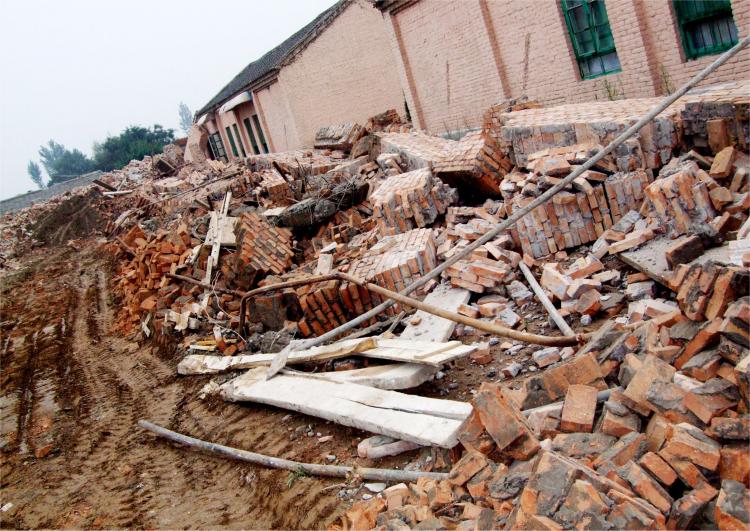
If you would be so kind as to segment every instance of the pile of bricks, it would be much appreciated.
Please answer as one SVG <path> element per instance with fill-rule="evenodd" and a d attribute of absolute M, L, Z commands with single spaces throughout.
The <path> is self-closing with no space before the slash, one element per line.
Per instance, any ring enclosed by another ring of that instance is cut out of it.
<path fill-rule="evenodd" d="M 317 149 L 325 149 L 350 151 L 354 143 L 361 138 L 365 131 L 364 127 L 355 123 L 346 123 L 339 125 L 331 125 L 322 127 L 315 133 L 314 146 Z"/>
<path fill-rule="evenodd" d="M 381 154 L 391 153 L 399 155 L 404 166 L 407 171 L 434 166 L 436 162 L 440 161 L 445 151 L 452 145 L 457 142 L 439 137 L 428 135 L 420 131 L 413 131 L 408 133 L 377 133 Z"/>
<path fill-rule="evenodd" d="M 255 286 L 259 280 L 269 274 L 279 275 L 289 270 L 291 266 L 294 253 L 292 249 L 292 235 L 290 230 L 273 226 L 264 217 L 254 212 L 243 214 L 236 220 L 235 231 L 237 243 L 237 251 L 222 264 L 222 270 L 229 285 L 237 289 L 248 290 Z"/>
<path fill-rule="evenodd" d="M 676 234 L 686 234 L 694 224 L 704 223 L 713 219 L 717 213 L 712 204 L 706 182 L 700 181 L 699 172 L 705 176 L 705 172 L 701 172 L 695 162 L 688 161 L 671 168 L 664 168 L 660 174 L 660 178 L 647 187 L 645 193 L 659 220 L 667 226 Z"/>
<path fill-rule="evenodd" d="M 376 191 L 370 197 L 370 201 L 379 231 L 384 235 L 395 234 L 405 232 L 414 228 L 420 228 L 432 225 L 438 216 L 445 213 L 448 206 L 458 200 L 456 191 L 434 178 L 431 171 L 425 168 L 412 171 L 390 177 L 380 184 Z"/>
<path fill-rule="evenodd" d="M 495 196 L 499 195 L 501 178 L 511 169 L 511 164 L 505 152 L 492 137 L 481 131 L 469 132 L 459 141 L 430 136 L 418 131 L 413 131 L 407 134 L 391 133 L 378 133 L 381 153 L 391 153 L 398 154 L 407 170 L 422 168 L 432 168 L 435 175 L 451 185 L 463 187 L 466 191 L 481 195 Z"/>
<path fill-rule="evenodd" d="M 499 137 L 500 141 L 510 146 L 512 159 L 516 165 L 526 165 L 529 155 L 544 149 L 588 143 L 607 145 L 660 101 L 656 98 L 644 98 L 602 102 L 588 102 L 584 104 L 566 104 L 548 108 L 528 109 L 501 115 L 497 121 L 492 123 L 494 135 Z M 679 140 L 677 123 L 678 111 L 675 107 L 670 107 L 642 129 L 636 137 L 642 159 L 641 168 L 655 168 L 669 161 Z M 626 147 L 624 153 L 615 153 L 619 171 L 631 171 L 629 153 L 634 149 Z"/>
<path fill-rule="evenodd" d="M 277 171 L 271 170 L 264 170 L 260 172 L 260 179 L 259 186 L 261 190 L 265 192 L 272 204 L 277 206 L 282 205 L 290 205 L 294 200 L 294 193 L 290 184 Z"/>
<path fill-rule="evenodd" d="M 551 529 L 582 528 L 607 529 L 686 529 L 698 527 L 738 529 L 750 526 L 750 462 L 747 451 L 750 428 L 747 413 L 750 403 L 750 332 L 750 297 L 732 301 L 717 321 L 695 322 L 676 310 L 649 318 L 637 329 L 627 329 L 610 320 L 574 356 L 511 386 L 484 382 L 472 400 L 473 412 L 458 434 L 465 451 L 445 480 L 421 479 L 415 483 L 390 486 L 382 494 L 354 505 L 344 518 L 343 528 L 408 527 L 471 529 Z M 609 380 L 615 385 L 604 398 L 598 394 L 607 389 Z"/>
<path fill-rule="evenodd" d="M 681 112 L 684 140 L 688 147 L 710 148 L 715 153 L 733 144 L 747 150 L 750 143 L 750 82 L 745 81 L 713 85 L 709 90 L 695 89 L 684 98 L 686 102 Z"/>
<path fill-rule="evenodd" d="M 120 239 L 128 249 L 128 255 L 133 257 L 122 266 L 120 275 L 114 279 L 114 284 L 123 299 L 117 322 L 120 329 L 129 332 L 138 327 L 144 314 L 152 312 L 163 317 L 171 307 L 180 313 L 183 306 L 195 301 L 195 297 L 200 290 L 194 290 L 195 286 L 182 286 L 173 282 L 166 274 L 176 273 L 186 265 L 191 253 L 192 242 L 186 226 L 182 225 L 174 232 L 159 231 L 150 238 L 136 224 Z"/>
<path fill-rule="evenodd" d="M 534 209 L 530 214 L 519 221 L 511 233 L 524 252 L 536 258 L 595 241 L 608 229 L 630 210 L 637 210 L 643 201 L 644 191 L 650 180 L 647 172 L 641 170 L 633 172 L 613 174 L 605 179 L 603 183 L 593 185 L 584 177 L 578 187 L 580 191 L 560 192 L 549 202 Z M 534 198 L 517 193 L 507 205 L 508 214 L 531 203 Z"/>
<path fill-rule="evenodd" d="M 437 176 L 446 182 L 455 186 L 465 186 L 469 192 L 491 197 L 499 196 L 501 178 L 512 169 L 512 165 L 504 152 L 491 136 L 482 131 L 476 131 L 468 133 L 456 143 L 448 145 L 440 157 L 433 165 L 433 170 Z"/>
<path fill-rule="evenodd" d="M 375 283 L 393 291 L 400 291 L 436 266 L 436 248 L 432 229 L 416 229 L 404 233 L 382 238 L 359 258 L 346 265 L 342 265 L 339 269 L 359 279 Z M 383 300 L 376 294 L 354 284 L 335 280 L 322 284 L 317 284 L 295 288 L 303 314 L 302 318 L 298 323 L 300 333 L 304 336 L 319 335 L 338 326 L 380 304 Z M 388 314 L 397 314 L 400 310 L 397 304 L 388 309 Z"/>
<path fill-rule="evenodd" d="M 750 287 L 750 273 L 746 268 L 735 266 L 727 266 L 711 261 L 701 264 L 680 264 L 675 270 L 669 281 L 670 288 L 677 293 L 676 299 L 685 315 L 693 321 L 713 320 L 723 314 L 730 302 L 748 294 Z"/>

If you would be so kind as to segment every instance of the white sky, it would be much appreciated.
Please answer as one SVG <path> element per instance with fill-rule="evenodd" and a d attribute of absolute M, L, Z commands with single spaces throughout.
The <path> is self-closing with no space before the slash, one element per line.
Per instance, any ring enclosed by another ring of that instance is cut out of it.
<path fill-rule="evenodd" d="M 179 137 L 178 104 L 183 100 L 195 113 L 247 64 L 281 42 L 332 4 L 332 0 L 0 0 L 0 196 L 0 200 L 36 188 L 25 171 L 29 159 L 39 162 L 38 147 L 52 138 L 69 149 L 77 148 L 90 156 L 93 141 L 100 141 L 130 125 L 150 126 L 157 123 L 174 129 Z"/>

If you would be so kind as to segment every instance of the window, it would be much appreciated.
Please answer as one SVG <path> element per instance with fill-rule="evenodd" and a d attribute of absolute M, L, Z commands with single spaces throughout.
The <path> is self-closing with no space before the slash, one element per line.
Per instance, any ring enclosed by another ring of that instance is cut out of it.
<path fill-rule="evenodd" d="M 247 117 L 243 121 L 244 124 L 251 142 L 252 148 L 255 155 L 260 154 L 256 138 L 251 126 L 250 121 Z"/>
<path fill-rule="evenodd" d="M 229 140 L 232 152 L 234 156 L 235 157 L 239 157 L 239 155 L 230 127 L 227 126 L 225 129 L 226 129 L 226 133 Z"/>
<path fill-rule="evenodd" d="M 730 0 L 673 0 L 675 12 L 685 53 L 687 59 L 694 59 L 706 55 L 716 54 L 731 48 L 738 40 L 738 33 L 733 18 Z"/>
<path fill-rule="evenodd" d="M 247 156 L 237 124 L 235 123 L 233 126 L 234 132 L 237 138 L 237 141 L 239 145 L 243 158 Z"/>
<path fill-rule="evenodd" d="M 210 148 L 214 159 L 227 161 L 228 160 L 226 152 L 222 141 L 219 133 L 217 132 L 209 135 L 208 139 Z"/>
<path fill-rule="evenodd" d="M 562 7 L 573 48 L 579 66 L 580 74 L 583 79 L 588 79 L 620 71 L 621 69 L 608 19 L 605 5 L 603 0 L 561 0 Z"/>
<path fill-rule="evenodd" d="M 270 153 L 265 139 L 264 134 L 259 122 L 258 115 L 254 114 L 252 117 L 254 125 L 255 125 L 264 153 Z"/>

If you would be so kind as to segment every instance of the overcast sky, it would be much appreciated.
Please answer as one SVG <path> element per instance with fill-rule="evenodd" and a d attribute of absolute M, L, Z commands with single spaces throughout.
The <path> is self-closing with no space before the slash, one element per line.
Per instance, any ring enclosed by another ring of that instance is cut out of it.
<path fill-rule="evenodd" d="M 247 64 L 281 42 L 332 4 L 333 0 L 0 0 L 2 25 L 0 34 L 0 200 L 35 188 L 25 171 L 29 160 L 39 161 L 37 148 L 51 139 L 90 155 L 93 142 L 118 133 L 129 125 L 149 126 L 156 123 L 178 130 L 178 104 L 183 101 L 194 111 L 201 107 Z"/>

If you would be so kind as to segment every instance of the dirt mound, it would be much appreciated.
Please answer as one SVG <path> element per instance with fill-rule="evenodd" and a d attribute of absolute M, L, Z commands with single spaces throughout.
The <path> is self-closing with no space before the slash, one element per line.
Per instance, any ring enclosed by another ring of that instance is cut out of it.
<path fill-rule="evenodd" d="M 72 239 L 82 238 L 90 235 L 101 226 L 102 220 L 96 208 L 96 204 L 101 196 L 97 190 L 91 190 L 87 195 L 74 195 L 63 201 L 50 211 L 44 214 L 32 225 L 31 229 L 36 239 L 52 245 L 60 244 Z"/>

